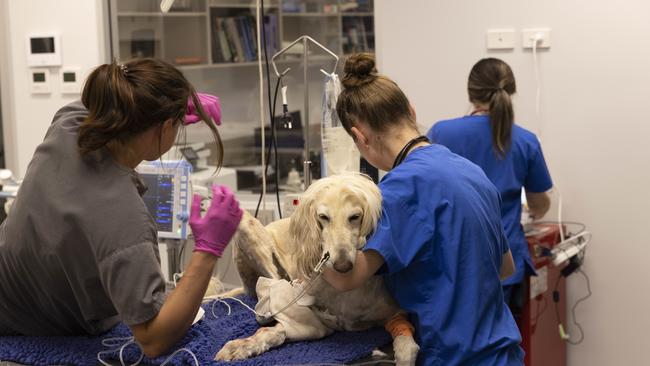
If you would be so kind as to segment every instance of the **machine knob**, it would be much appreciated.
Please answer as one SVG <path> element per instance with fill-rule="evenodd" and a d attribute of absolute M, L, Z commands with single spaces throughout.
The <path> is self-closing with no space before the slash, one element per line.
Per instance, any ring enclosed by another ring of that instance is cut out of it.
<path fill-rule="evenodd" d="M 189 218 L 189 217 L 188 213 L 184 212 L 180 213 L 179 213 L 176 215 L 177 219 L 182 220 L 180 221 L 187 222 Z"/>

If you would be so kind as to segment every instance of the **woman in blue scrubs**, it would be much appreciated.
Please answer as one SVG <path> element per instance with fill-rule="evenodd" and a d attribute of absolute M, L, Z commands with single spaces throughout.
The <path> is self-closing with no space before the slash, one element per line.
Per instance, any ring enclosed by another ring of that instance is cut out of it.
<path fill-rule="evenodd" d="M 468 78 L 468 94 L 474 110 L 469 116 L 438 122 L 428 132 L 429 139 L 448 148 L 453 152 L 466 158 L 481 167 L 487 176 L 498 189 L 502 198 L 501 216 L 516 266 L 515 274 L 503 282 L 505 299 L 516 314 L 523 304 L 522 282 L 531 274 L 535 274 L 523 229 L 520 224 L 522 207 L 521 202 L 521 189 L 525 189 L 526 198 L 529 210 L 534 219 L 539 219 L 549 210 L 550 200 L 546 191 L 552 188 L 552 183 L 538 139 L 533 133 L 515 124 L 511 97 L 516 91 L 515 79 L 511 68 L 501 60 L 493 58 L 479 60 L 473 67 Z"/>
<path fill-rule="evenodd" d="M 382 194 L 382 214 L 376 230 L 369 238 L 363 251 L 358 252 L 354 267 L 344 274 L 329 268 L 325 270 L 324 277 L 336 290 L 345 291 L 359 287 L 371 276 L 377 273 L 383 274 L 387 288 L 409 316 L 416 329 L 416 340 L 420 347 L 417 364 L 425 365 L 523 365 L 523 352 L 519 345 L 521 338 L 511 313 L 503 299 L 500 277 L 509 275 L 513 269 L 512 259 L 501 223 L 499 193 L 480 168 L 441 145 L 431 143 L 418 132 L 413 111 L 407 98 L 395 82 L 377 73 L 374 60 L 368 53 L 351 56 L 346 62 L 342 90 L 337 103 L 337 112 L 343 125 L 352 137 L 362 156 L 374 166 L 388 172 L 379 184 Z"/>

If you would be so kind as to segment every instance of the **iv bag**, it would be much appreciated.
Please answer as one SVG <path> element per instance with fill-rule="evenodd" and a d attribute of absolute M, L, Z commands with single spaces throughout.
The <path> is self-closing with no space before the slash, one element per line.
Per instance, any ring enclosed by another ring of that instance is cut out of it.
<path fill-rule="evenodd" d="M 321 166 L 321 175 L 324 177 L 348 171 L 358 172 L 360 169 L 360 155 L 352 139 L 341 124 L 336 111 L 337 98 L 341 91 L 341 86 L 338 75 L 333 73 L 326 77 L 325 82 L 323 100 L 323 113 L 321 127 L 321 141 L 322 145 Z"/>

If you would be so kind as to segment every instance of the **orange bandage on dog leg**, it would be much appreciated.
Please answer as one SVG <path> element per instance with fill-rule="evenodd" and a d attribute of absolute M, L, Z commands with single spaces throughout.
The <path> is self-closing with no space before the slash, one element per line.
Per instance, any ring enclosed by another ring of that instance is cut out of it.
<path fill-rule="evenodd" d="M 412 337 L 414 332 L 414 328 L 412 324 L 408 321 L 404 313 L 399 313 L 394 316 L 385 324 L 385 328 L 391 335 L 394 339 L 398 336 L 408 336 Z"/>

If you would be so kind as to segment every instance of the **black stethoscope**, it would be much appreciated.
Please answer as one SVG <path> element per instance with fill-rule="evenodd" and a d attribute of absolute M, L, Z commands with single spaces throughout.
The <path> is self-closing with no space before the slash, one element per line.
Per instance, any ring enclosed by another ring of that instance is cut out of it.
<path fill-rule="evenodd" d="M 392 169 L 393 169 L 403 162 L 409 152 L 413 147 L 415 145 L 419 143 L 424 142 L 430 143 L 430 141 L 426 136 L 422 135 L 420 135 L 410 140 L 401 150 L 397 156 L 394 162 Z"/>

